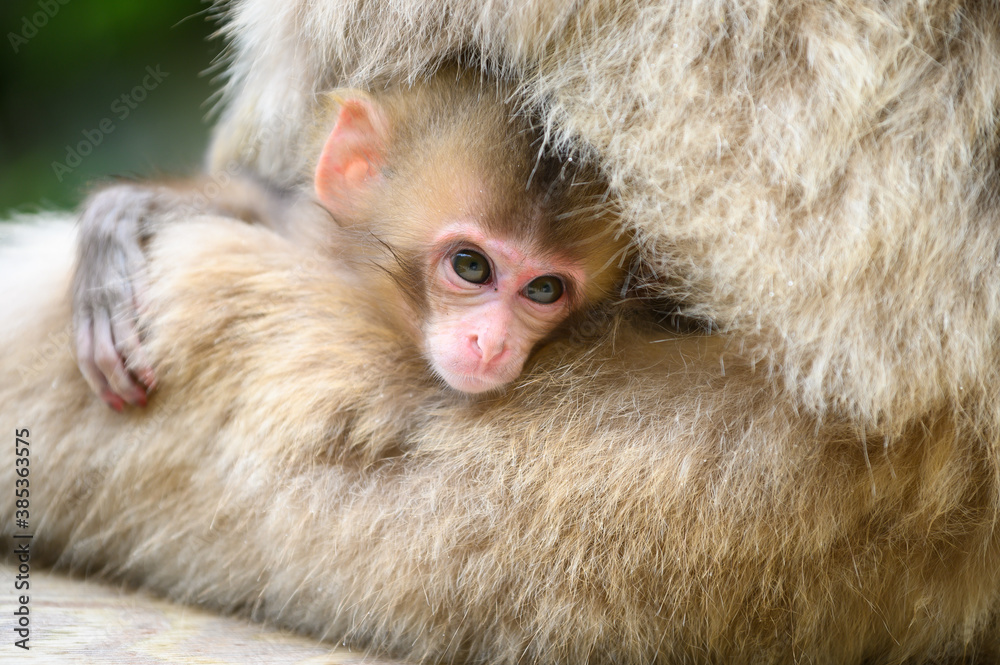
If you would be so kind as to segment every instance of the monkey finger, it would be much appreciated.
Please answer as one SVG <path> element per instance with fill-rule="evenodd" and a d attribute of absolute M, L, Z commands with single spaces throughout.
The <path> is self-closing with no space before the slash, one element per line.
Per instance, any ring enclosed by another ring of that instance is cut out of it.
<path fill-rule="evenodd" d="M 135 361 L 144 366 L 140 370 L 147 375 L 151 373 L 140 345 L 140 340 L 137 328 L 137 312 L 135 292 L 135 282 L 142 270 L 143 260 L 142 254 L 137 249 L 125 246 L 121 255 L 116 257 L 115 263 L 118 267 L 118 274 L 113 283 L 117 286 L 112 290 L 106 285 L 105 292 L 111 295 L 109 308 L 115 312 L 110 316 L 111 337 L 120 365 L 124 367 L 124 376 L 128 383 L 124 386 L 116 384 L 113 377 L 109 377 L 120 395 L 131 405 L 146 406 L 149 385 L 132 366 Z"/>
<path fill-rule="evenodd" d="M 144 310 L 144 304 L 143 295 L 146 291 L 144 279 L 144 270 L 136 270 L 133 274 L 133 290 L 132 301 L 134 317 L 132 327 L 136 341 L 135 356 L 129 356 L 128 365 L 132 371 L 146 387 L 147 394 L 155 388 L 157 383 L 154 371 L 142 343 L 142 339 L 137 322 L 139 314 Z"/>
<path fill-rule="evenodd" d="M 125 367 L 123 360 L 114 342 L 111 320 L 106 310 L 95 311 L 93 331 L 94 335 L 93 346 L 93 353 L 94 361 L 106 379 L 112 393 L 132 405 L 145 405 L 146 401 L 145 391 L 137 385 Z"/>
<path fill-rule="evenodd" d="M 155 384 L 153 372 L 140 340 L 138 331 L 134 317 L 118 315 L 113 318 L 111 322 L 113 339 L 119 356 L 125 360 L 125 366 L 130 378 L 135 377 L 143 385 L 135 387 L 143 394 L 138 402 L 129 402 L 145 406 L 147 393 Z"/>
<path fill-rule="evenodd" d="M 120 413 L 124 407 L 124 401 L 117 395 L 113 393 L 104 375 L 94 362 L 94 346 L 93 321 L 88 316 L 77 321 L 75 328 L 75 338 L 78 367 L 93 392 L 99 396 L 109 406 Z"/>

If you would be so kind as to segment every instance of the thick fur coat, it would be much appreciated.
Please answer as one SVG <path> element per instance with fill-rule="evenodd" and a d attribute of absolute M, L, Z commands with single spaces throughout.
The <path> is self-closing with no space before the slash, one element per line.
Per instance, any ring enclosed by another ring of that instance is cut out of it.
<path fill-rule="evenodd" d="M 934 662 L 995 656 L 1000 578 L 1000 399 L 1000 226 L 998 220 L 1000 9 L 995 2 L 680 2 L 355 2 L 245 0 L 228 8 L 234 61 L 209 170 L 242 163 L 280 183 L 302 170 L 295 146 L 322 89 L 421 75 L 455 58 L 517 81 L 522 101 L 543 117 L 552 142 L 596 162 L 611 183 L 661 294 L 716 326 L 712 334 L 679 337 L 626 314 L 580 324 L 576 334 L 546 348 L 520 384 L 496 400 L 461 400 L 431 383 L 412 354 L 329 266 L 266 231 L 216 219 L 198 219 L 165 232 L 152 247 L 149 344 L 162 384 L 146 411 L 114 415 L 88 392 L 68 349 L 67 258 L 36 259 L 52 230 L 24 231 L 3 250 L 0 278 L 38 286 L 4 296 L 9 317 L 0 333 L 0 422 L 32 430 L 33 514 L 38 549 L 63 566 L 139 582 L 173 596 L 415 658 L 501 662 Z M 0 486 L 13 487 L 13 464 L 4 464 Z M 5 534 L 13 528 L 9 505 L 0 508 Z"/>

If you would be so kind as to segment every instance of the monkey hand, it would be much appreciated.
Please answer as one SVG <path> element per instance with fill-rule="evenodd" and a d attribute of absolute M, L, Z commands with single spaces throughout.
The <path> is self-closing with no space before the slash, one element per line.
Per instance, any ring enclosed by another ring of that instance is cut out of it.
<path fill-rule="evenodd" d="M 78 259 L 72 285 L 74 338 L 78 365 L 88 384 L 111 408 L 121 412 L 125 404 L 145 406 L 148 392 L 155 388 L 155 376 L 141 345 L 138 324 L 139 300 L 146 263 L 141 243 L 149 231 L 147 227 L 149 217 L 156 214 L 159 202 L 156 191 L 137 184 L 123 183 L 97 192 L 86 201 L 79 223 Z"/>

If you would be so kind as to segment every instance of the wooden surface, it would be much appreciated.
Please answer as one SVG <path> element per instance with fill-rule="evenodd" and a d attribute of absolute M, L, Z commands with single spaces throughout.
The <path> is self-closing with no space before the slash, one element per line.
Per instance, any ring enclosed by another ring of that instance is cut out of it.
<path fill-rule="evenodd" d="M 15 572 L 9 565 L 0 567 L 0 663 L 107 664 L 139 665 L 192 664 L 205 665 L 226 664 L 390 665 L 390 661 L 343 649 L 336 649 L 309 638 L 265 627 L 240 619 L 222 616 L 155 598 L 147 594 L 66 577 L 34 569 L 30 570 L 30 651 L 15 647 L 14 616 L 19 592 L 14 590 Z"/>

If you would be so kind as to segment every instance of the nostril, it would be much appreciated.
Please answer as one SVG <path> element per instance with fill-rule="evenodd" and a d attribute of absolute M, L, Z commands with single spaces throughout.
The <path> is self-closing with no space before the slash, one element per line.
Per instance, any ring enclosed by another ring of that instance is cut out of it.
<path fill-rule="evenodd" d="M 480 351 L 480 355 L 484 363 L 491 363 L 496 361 L 505 352 L 505 346 L 502 340 L 494 340 L 490 344 L 491 340 L 487 340 L 487 342 Z"/>
<path fill-rule="evenodd" d="M 495 337 L 488 333 L 484 335 L 476 333 L 468 335 L 468 345 L 470 355 L 480 363 L 486 365 L 495 362 L 505 351 L 505 342 L 502 337 Z"/>

